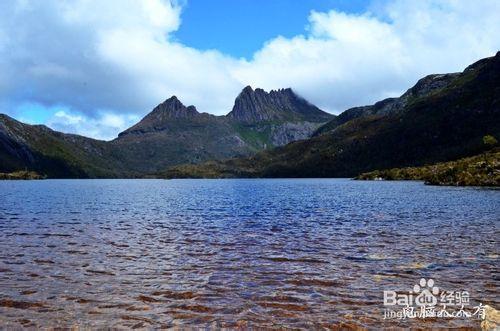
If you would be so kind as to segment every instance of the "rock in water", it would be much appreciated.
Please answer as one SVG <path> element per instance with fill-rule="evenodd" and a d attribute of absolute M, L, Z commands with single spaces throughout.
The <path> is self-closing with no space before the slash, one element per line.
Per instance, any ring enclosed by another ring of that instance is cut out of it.
<path fill-rule="evenodd" d="M 486 305 L 485 308 L 485 313 L 483 321 L 481 322 L 481 326 L 482 330 L 489 331 L 496 331 L 500 330 L 500 311 L 499 311 L 488 305 Z"/>

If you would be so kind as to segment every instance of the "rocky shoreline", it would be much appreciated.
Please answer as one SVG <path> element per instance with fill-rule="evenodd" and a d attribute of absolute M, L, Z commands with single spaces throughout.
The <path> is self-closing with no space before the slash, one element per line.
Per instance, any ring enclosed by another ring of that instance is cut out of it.
<path fill-rule="evenodd" d="M 0 180 L 39 180 L 44 179 L 47 177 L 41 175 L 36 172 L 32 171 L 15 171 L 17 172 L 5 173 L 0 173 Z"/>

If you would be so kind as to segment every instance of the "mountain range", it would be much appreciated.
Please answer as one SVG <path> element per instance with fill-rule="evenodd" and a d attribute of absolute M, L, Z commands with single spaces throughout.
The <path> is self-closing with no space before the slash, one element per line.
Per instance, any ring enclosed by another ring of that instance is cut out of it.
<path fill-rule="evenodd" d="M 400 97 L 386 99 L 369 106 L 351 108 L 336 116 L 320 110 L 288 88 L 268 92 L 246 86 L 235 100 L 232 110 L 223 117 L 200 112 L 193 106 L 186 106 L 174 95 L 157 106 L 139 122 L 121 133 L 113 141 L 101 141 L 77 135 L 60 133 L 42 125 L 27 125 L 0 113 L 0 172 L 23 170 L 35 171 L 50 178 L 105 178 L 157 176 L 171 178 L 200 177 L 350 177 L 372 170 L 423 165 L 452 160 L 481 153 L 485 148 L 481 139 L 486 135 L 500 137 L 500 51 L 495 56 L 478 61 L 459 73 L 430 75 L 421 79 Z"/>
<path fill-rule="evenodd" d="M 170 166 L 186 163 L 197 163 L 209 160 L 248 156 L 262 150 L 284 145 L 295 140 L 308 138 L 323 124 L 335 117 L 311 104 L 288 88 L 268 92 L 246 86 L 236 99 L 232 110 L 226 116 L 217 116 L 198 112 L 194 106 L 185 106 L 177 97 L 173 96 L 157 106 L 138 123 L 119 134 L 117 138 L 111 141 L 101 141 L 77 135 L 60 133 L 42 125 L 30 125 L 19 122 L 5 115 L 0 115 L 0 172 L 29 169 L 53 178 L 75 178 L 140 177 L 155 173 Z"/>
<path fill-rule="evenodd" d="M 262 151 L 250 157 L 208 162 L 195 165 L 189 164 L 172 167 L 161 172 L 161 176 L 170 178 L 195 177 L 350 177 L 373 170 L 425 165 L 457 159 L 481 153 L 488 147 L 483 144 L 483 136 L 490 135 L 500 138 L 500 51 L 495 56 L 483 59 L 469 66 L 461 73 L 430 75 L 421 79 L 399 98 L 388 98 L 372 105 L 348 109 L 318 129 L 310 139 L 298 141 L 269 150 Z"/>

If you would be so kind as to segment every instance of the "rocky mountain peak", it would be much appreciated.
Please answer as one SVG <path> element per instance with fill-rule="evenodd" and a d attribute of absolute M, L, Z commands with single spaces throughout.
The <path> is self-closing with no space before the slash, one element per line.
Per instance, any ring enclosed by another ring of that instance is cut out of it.
<path fill-rule="evenodd" d="M 151 117 L 161 120 L 165 118 L 191 118 L 199 114 L 195 107 L 191 105 L 187 107 L 174 95 L 160 104 L 154 108 L 152 112 L 147 115 L 144 119 Z"/>
<path fill-rule="evenodd" d="M 253 88 L 249 85 L 248 85 L 239 93 L 242 94 L 252 94 L 254 92 Z"/>
<path fill-rule="evenodd" d="M 172 96 L 157 106 L 139 122 L 130 128 L 119 134 L 119 137 L 132 133 L 144 133 L 146 132 L 163 130 L 168 123 L 174 120 L 189 120 L 197 117 L 200 115 L 195 106 L 191 105 L 187 107 L 175 96 Z"/>
<path fill-rule="evenodd" d="M 433 91 L 446 87 L 456 78 L 461 74 L 459 73 L 450 73 L 448 74 L 434 74 L 426 76 L 417 81 L 417 83 L 404 94 L 403 93 L 402 97 L 419 97 L 427 95 Z"/>
<path fill-rule="evenodd" d="M 325 122 L 332 118 L 332 115 L 322 111 L 294 93 L 291 88 L 272 90 L 268 92 L 260 88 L 252 89 L 252 86 L 246 86 L 237 97 L 232 110 L 226 117 L 246 123 L 252 123 L 265 121 L 284 120 L 292 121 L 296 120 L 318 122 Z"/>

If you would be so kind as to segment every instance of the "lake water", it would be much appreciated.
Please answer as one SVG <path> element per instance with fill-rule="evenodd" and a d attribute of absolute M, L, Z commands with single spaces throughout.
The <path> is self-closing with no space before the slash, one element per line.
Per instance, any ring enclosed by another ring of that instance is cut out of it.
<path fill-rule="evenodd" d="M 280 180 L 78 180 L 0 181 L 0 327 L 59 327 L 81 326 L 86 327 L 153 328 L 180 326 L 328 328 L 354 326 L 376 327 L 387 326 L 480 326 L 476 318 L 384 321 L 383 290 L 409 292 L 421 277 L 432 278 L 440 289 L 470 292 L 470 307 L 482 303 L 499 308 L 499 266 L 500 190 L 426 186 L 418 182 L 367 182 L 337 179 L 284 179 Z"/>

